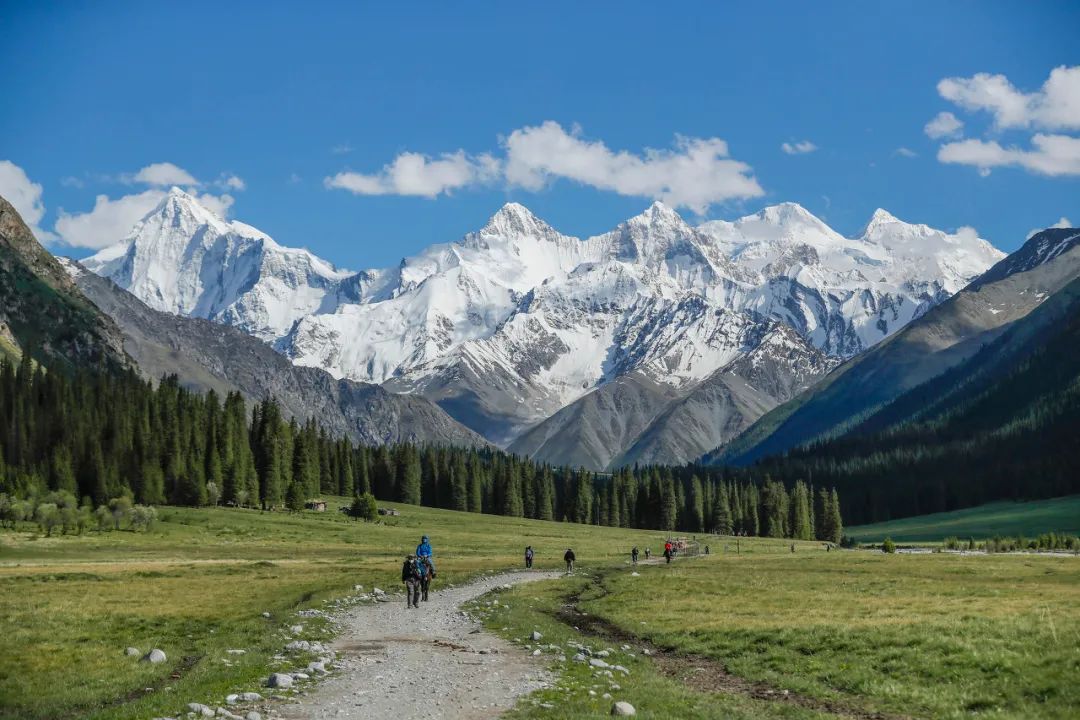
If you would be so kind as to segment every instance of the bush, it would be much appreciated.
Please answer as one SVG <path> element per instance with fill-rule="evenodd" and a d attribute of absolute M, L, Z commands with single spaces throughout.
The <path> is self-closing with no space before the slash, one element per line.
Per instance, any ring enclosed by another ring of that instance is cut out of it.
<path fill-rule="evenodd" d="M 112 517 L 115 529 L 119 530 L 122 522 L 128 515 L 132 507 L 132 503 L 130 498 L 126 496 L 121 496 L 110 500 L 108 508 Z"/>
<path fill-rule="evenodd" d="M 892 554 L 896 553 L 896 547 L 895 543 L 890 539 L 892 538 L 886 537 L 882 544 L 882 551 L 888 554 Z"/>
<path fill-rule="evenodd" d="M 53 529 L 62 522 L 59 509 L 55 503 L 41 503 L 36 509 L 34 517 L 40 529 L 45 532 L 47 536 L 51 536 Z"/>
<path fill-rule="evenodd" d="M 367 521 L 372 521 L 378 517 L 378 511 L 377 502 L 374 496 L 370 493 L 365 493 L 355 498 L 350 508 L 350 515 L 358 520 L 363 519 Z"/>
<path fill-rule="evenodd" d="M 133 531 L 137 531 L 141 529 L 148 530 L 156 519 L 157 515 L 155 508 L 151 506 L 135 505 L 130 512 L 130 526 Z"/>
<path fill-rule="evenodd" d="M 100 531 L 108 530 L 113 523 L 113 517 L 108 507 L 102 505 L 95 509 L 93 513 L 93 517 L 97 525 L 97 529 Z"/>

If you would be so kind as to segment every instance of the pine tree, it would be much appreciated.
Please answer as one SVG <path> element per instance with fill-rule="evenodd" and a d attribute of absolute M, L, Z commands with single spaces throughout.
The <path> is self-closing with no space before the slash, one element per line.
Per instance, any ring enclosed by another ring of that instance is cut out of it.
<path fill-rule="evenodd" d="M 726 484 L 722 482 L 718 484 L 718 488 L 714 495 L 714 514 L 715 522 L 714 529 L 718 534 L 725 535 L 731 535 L 733 532 L 733 523 L 729 497 Z"/>
<path fill-rule="evenodd" d="M 830 515 L 828 526 L 829 535 L 826 539 L 834 543 L 840 543 L 843 536 L 843 523 L 841 515 L 840 503 L 837 491 L 834 487 L 831 491 L 829 507 L 828 511 Z"/>
<path fill-rule="evenodd" d="M 664 477 L 661 494 L 660 530 L 670 531 L 676 529 L 677 517 L 677 498 L 673 481 L 670 476 Z"/>
<path fill-rule="evenodd" d="M 422 471 L 419 453 L 413 445 L 403 445 L 398 460 L 399 475 L 398 486 L 398 500 L 404 503 L 418 505 L 421 501 L 421 491 Z"/>
<path fill-rule="evenodd" d="M 795 539 L 809 540 L 813 538 L 814 530 L 811 519 L 809 491 L 804 482 L 800 480 L 796 483 L 791 495 L 790 510 L 790 536 Z"/>
<path fill-rule="evenodd" d="M 691 532 L 702 532 L 704 529 L 704 493 L 702 484 L 700 479 L 695 473 L 690 480 L 689 491 L 687 494 L 687 529 Z"/>

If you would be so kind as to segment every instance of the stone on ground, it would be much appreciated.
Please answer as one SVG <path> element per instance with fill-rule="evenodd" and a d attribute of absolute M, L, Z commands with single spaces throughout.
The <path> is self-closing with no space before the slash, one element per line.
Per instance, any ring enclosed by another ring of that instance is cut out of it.
<path fill-rule="evenodd" d="M 127 647 L 124 652 L 125 656 L 137 656 L 141 654 L 141 652 L 138 648 L 132 647 Z"/>
<path fill-rule="evenodd" d="M 186 704 L 188 711 L 204 717 L 212 717 L 215 715 L 215 711 L 211 708 L 203 704 L 194 702 Z"/>
<path fill-rule="evenodd" d="M 623 701 L 618 701 L 612 706 L 611 715 L 616 716 L 636 716 L 636 709 L 630 703 Z"/>
<path fill-rule="evenodd" d="M 141 658 L 141 662 L 148 662 L 154 664 L 165 662 L 167 658 L 166 654 L 161 650 L 156 648 L 151 650 Z"/>
<path fill-rule="evenodd" d="M 290 675 L 282 673 L 272 673 L 267 680 L 267 686 L 273 688 L 287 688 L 291 687 L 293 683 L 293 679 Z"/>

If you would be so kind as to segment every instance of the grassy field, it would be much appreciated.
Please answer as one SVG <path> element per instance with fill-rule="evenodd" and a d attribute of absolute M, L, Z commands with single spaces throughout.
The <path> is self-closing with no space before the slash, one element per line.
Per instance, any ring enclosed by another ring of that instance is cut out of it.
<path fill-rule="evenodd" d="M 947 718 L 1075 718 L 1080 697 L 1080 561 L 1071 557 L 888 555 L 852 551 L 799 553 L 723 553 L 640 570 L 636 577 L 626 570 L 609 571 L 577 589 L 578 625 L 600 621 L 615 626 L 614 635 L 588 642 L 595 648 L 648 643 L 667 653 L 665 663 L 656 665 L 617 651 L 614 662 L 631 663 L 633 683 L 619 683 L 645 717 L 795 717 L 827 715 Z M 505 608 L 489 621 L 492 627 L 511 626 L 520 638 L 533 625 L 542 625 L 555 637 L 575 636 L 589 640 L 552 620 L 569 595 L 563 589 L 531 587 L 515 589 Z M 586 668 L 576 668 L 558 689 L 546 692 L 562 709 L 557 717 L 602 717 L 609 706 L 587 694 L 598 682 Z M 552 717 L 550 711 L 527 705 L 518 712 L 522 718 Z M 787 694 L 786 701 L 761 701 L 759 695 L 768 689 Z M 734 691 L 710 696 L 707 690 L 734 687 Z M 687 685 L 707 692 L 687 692 Z"/>
<path fill-rule="evenodd" d="M 712 538 L 713 555 L 629 571 L 626 554 L 631 545 L 660 547 L 661 534 L 465 514 L 403 506 L 402 515 L 378 524 L 355 522 L 336 512 L 290 515 L 231 509 L 162 509 L 162 519 L 150 533 L 115 532 L 46 539 L 28 531 L 0 533 L 0 718 L 141 718 L 176 714 L 189 701 L 219 704 L 225 693 L 257 689 L 298 610 L 349 594 L 354 583 L 396 590 L 401 557 L 427 532 L 436 546 L 441 582 L 459 582 L 480 572 L 520 566 L 523 545 L 533 544 L 539 568 L 558 568 L 567 544 L 577 551 L 581 575 L 549 583 L 535 583 L 505 593 L 506 602 L 486 611 L 492 629 L 518 639 L 539 628 L 547 643 L 575 639 L 618 651 L 615 660 L 631 670 L 617 691 L 582 665 L 570 665 L 556 687 L 528 699 L 513 713 L 518 718 L 606 717 L 611 707 L 603 692 L 631 701 L 646 718 L 820 718 L 854 707 L 918 717 L 1069 717 L 1080 703 L 1075 677 L 1080 670 L 1080 563 L 1076 558 L 1016 556 L 887 556 L 865 552 L 825 552 L 820 543 L 798 543 L 794 555 L 787 540 Z M 591 638 L 587 618 L 605 619 L 634 648 L 648 641 L 658 652 L 653 658 L 620 650 L 623 639 Z M 122 653 L 129 646 L 164 649 L 170 660 L 162 666 L 143 665 Z M 327 635 L 319 619 L 304 619 L 308 638 Z M 684 665 L 702 675 L 687 678 L 671 671 Z M 567 621 L 566 613 L 573 606 L 589 615 Z"/>
<path fill-rule="evenodd" d="M 115 532 L 46 538 L 29 531 L 0 533 L 0 718 L 140 718 L 174 714 L 188 702 L 221 702 L 226 693 L 256 689 L 267 671 L 269 658 L 284 645 L 282 629 L 296 622 L 295 611 L 350 592 L 354 584 L 397 590 L 402 555 L 413 550 L 424 532 L 433 538 L 441 582 L 458 582 L 478 572 L 520 566 L 524 544 L 534 545 L 537 568 L 556 568 L 567 545 L 573 545 L 583 568 L 613 562 L 634 543 L 646 543 L 648 533 L 477 515 L 403 506 L 401 515 L 377 524 L 358 523 L 335 511 L 337 503 L 331 501 L 331 512 L 294 515 L 243 510 L 162 508 L 161 519 L 149 533 Z M 169 657 L 164 665 L 141 664 L 122 654 L 126 646 L 163 649 Z M 309 635 L 319 636 L 318 620 L 309 620 Z M 246 649 L 245 656 L 227 655 L 227 649 Z"/>
<path fill-rule="evenodd" d="M 1080 496 L 1069 496 L 1054 499 L 1028 502 L 999 502 L 957 511 L 919 516 L 869 525 L 846 528 L 844 533 L 861 542 L 879 542 L 886 537 L 902 542 L 919 542 L 940 541 L 947 537 L 984 539 L 996 536 L 1032 536 L 1052 531 L 1080 534 Z"/>

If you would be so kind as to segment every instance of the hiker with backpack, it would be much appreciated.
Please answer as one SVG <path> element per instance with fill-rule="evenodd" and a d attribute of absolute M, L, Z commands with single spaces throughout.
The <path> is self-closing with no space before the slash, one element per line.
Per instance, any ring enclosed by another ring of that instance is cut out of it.
<path fill-rule="evenodd" d="M 633 546 L 631 553 L 632 558 L 632 562 L 635 566 L 638 563 L 639 551 L 637 546 Z"/>
<path fill-rule="evenodd" d="M 419 608 L 419 604 L 424 574 L 424 570 L 421 561 L 413 555 L 407 555 L 402 567 L 402 580 L 406 586 L 406 592 L 407 608 Z"/>
<path fill-rule="evenodd" d="M 525 565 L 526 569 L 531 569 L 533 565 L 534 552 L 531 546 L 527 546 L 524 553 Z"/>
<path fill-rule="evenodd" d="M 574 569 L 574 565 L 576 558 L 574 551 L 569 547 L 564 555 L 564 561 L 566 562 L 567 570 L 567 574 L 572 574 Z"/>

